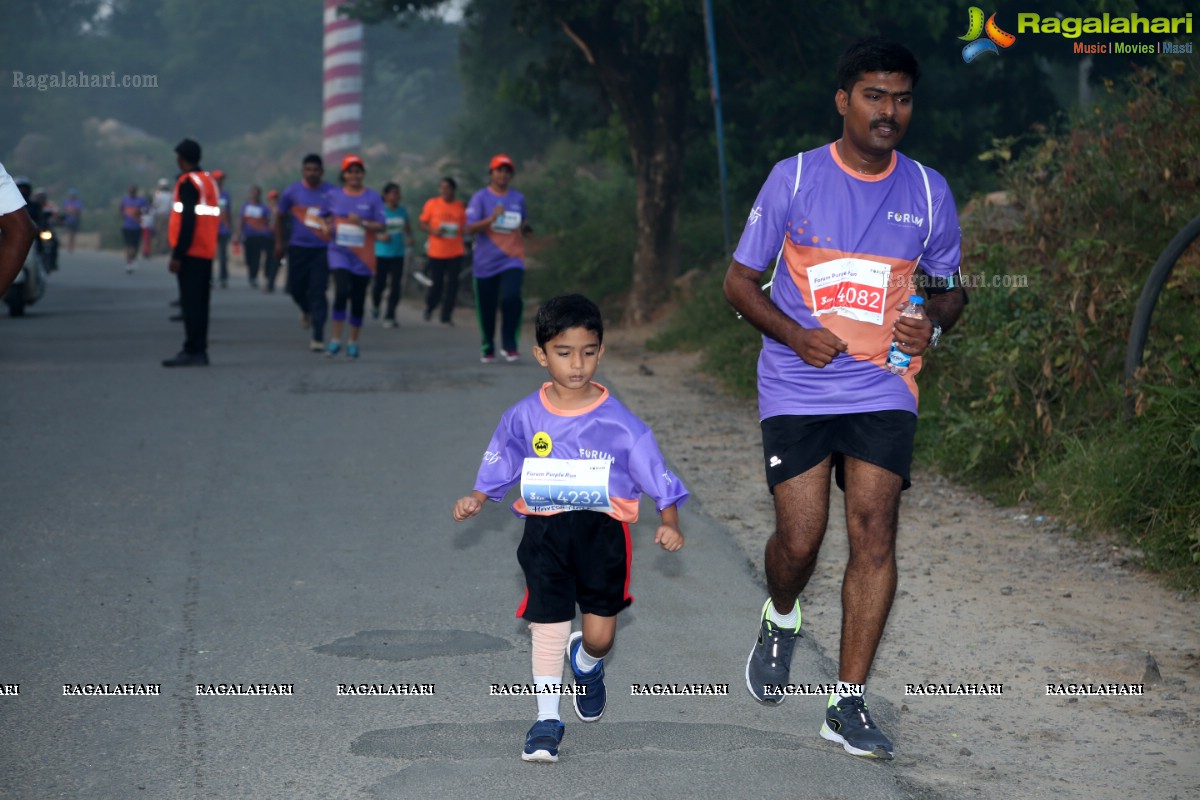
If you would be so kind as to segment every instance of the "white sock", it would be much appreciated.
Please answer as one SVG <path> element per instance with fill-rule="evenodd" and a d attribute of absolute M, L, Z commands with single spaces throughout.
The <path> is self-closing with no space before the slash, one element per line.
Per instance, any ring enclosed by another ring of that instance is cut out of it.
<path fill-rule="evenodd" d="M 786 615 L 781 614 L 775 607 L 773 602 L 770 603 L 768 609 L 768 618 L 776 627 L 786 630 L 794 630 L 798 624 L 800 615 L 798 601 L 793 606 L 790 612 Z"/>
<path fill-rule="evenodd" d="M 576 671 L 582 673 L 587 673 L 593 671 L 597 665 L 601 663 L 604 658 L 596 658 L 587 653 L 586 649 L 581 642 L 573 660 L 573 665 Z"/>
<path fill-rule="evenodd" d="M 865 691 L 865 684 L 855 684 L 846 682 L 839 680 L 831 699 L 835 704 L 846 698 L 855 697 L 863 698 Z"/>
<path fill-rule="evenodd" d="M 559 709 L 560 701 L 560 692 L 562 684 L 561 676 L 534 676 L 534 682 L 537 689 L 538 721 L 560 719 Z M 552 686 L 555 691 L 548 691 Z"/>

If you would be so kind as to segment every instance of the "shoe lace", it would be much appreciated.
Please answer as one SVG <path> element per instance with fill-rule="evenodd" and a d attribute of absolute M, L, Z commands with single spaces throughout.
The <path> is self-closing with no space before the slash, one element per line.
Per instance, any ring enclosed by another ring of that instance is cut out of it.
<path fill-rule="evenodd" d="M 863 727 L 868 729 L 872 729 L 876 728 L 870 716 L 864 701 L 861 697 L 852 697 L 837 703 L 839 708 L 857 715 Z"/>

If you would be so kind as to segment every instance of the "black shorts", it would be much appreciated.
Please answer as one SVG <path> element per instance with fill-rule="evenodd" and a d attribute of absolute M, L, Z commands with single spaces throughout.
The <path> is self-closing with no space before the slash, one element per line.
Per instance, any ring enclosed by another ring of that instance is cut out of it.
<path fill-rule="evenodd" d="M 775 485 L 804 473 L 821 463 L 826 457 L 832 455 L 837 486 L 844 491 L 844 457 L 848 456 L 874 465 L 900 475 L 903 480 L 902 490 L 910 487 L 910 471 L 917 417 L 910 412 L 897 410 L 829 415 L 783 415 L 762 420 L 764 459 L 768 487 L 773 491 Z"/>
<path fill-rule="evenodd" d="M 526 518 L 524 535 L 518 549 L 518 560 L 524 572 L 526 583 L 526 595 L 515 615 L 531 622 L 550 623 L 574 620 L 576 603 L 582 612 L 604 616 L 614 616 L 633 602 L 628 590 L 632 549 L 628 525 L 602 513 L 591 511 L 571 511 L 547 516 L 531 515 Z"/>
<path fill-rule="evenodd" d="M 130 229 L 122 228 L 122 232 L 124 244 L 126 247 L 135 248 L 139 245 L 142 237 L 142 233 L 140 229 Z"/>

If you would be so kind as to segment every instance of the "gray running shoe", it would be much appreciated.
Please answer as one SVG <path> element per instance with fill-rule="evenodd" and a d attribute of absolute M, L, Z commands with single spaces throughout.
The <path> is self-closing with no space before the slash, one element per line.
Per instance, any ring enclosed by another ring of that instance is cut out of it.
<path fill-rule="evenodd" d="M 769 598 L 763 608 L 760 629 L 757 640 L 749 655 L 746 667 L 746 685 L 751 694 L 761 703 L 780 704 L 785 696 L 783 686 L 789 683 L 790 665 L 795 642 L 800 636 L 800 619 L 794 630 L 783 630 L 774 625 L 768 618 Z"/>
<path fill-rule="evenodd" d="M 893 759 L 893 745 L 872 720 L 863 699 L 859 697 L 850 697 L 826 708 L 826 717 L 820 732 L 821 738 L 841 744 L 846 752 L 853 755 L 888 760 Z"/>

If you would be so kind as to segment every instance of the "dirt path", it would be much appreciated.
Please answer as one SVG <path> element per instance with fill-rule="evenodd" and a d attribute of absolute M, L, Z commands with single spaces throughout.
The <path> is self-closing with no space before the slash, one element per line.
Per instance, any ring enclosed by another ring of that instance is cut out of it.
<path fill-rule="evenodd" d="M 923 796 L 1003 798 L 1043 797 L 1120 800 L 1150 792 L 1164 800 L 1200 797 L 1200 604 L 1168 592 L 1128 563 L 1130 554 L 1121 548 L 1076 540 L 1029 509 L 998 508 L 937 475 L 920 472 L 903 498 L 899 538 L 900 587 L 867 692 L 891 701 L 899 717 L 883 718 L 898 753 L 892 767 Z M 755 403 L 728 398 L 698 368 L 696 355 L 645 351 L 645 330 L 608 333 L 600 380 L 611 380 L 626 403 L 647 422 L 707 513 L 725 524 L 761 575 L 763 547 L 775 521 L 765 484 Z M 835 659 L 840 621 L 840 584 L 846 553 L 840 493 L 834 490 L 828 534 L 818 568 L 802 600 L 804 629 Z M 1145 683 L 1143 697 L 1047 697 L 1047 683 Z M 1000 697 L 906 697 L 905 684 L 1004 684 Z M 746 607 L 748 648 L 758 607 Z M 793 681 L 828 681 L 836 676 L 792 676 Z M 797 715 L 797 727 L 814 723 Z"/>

